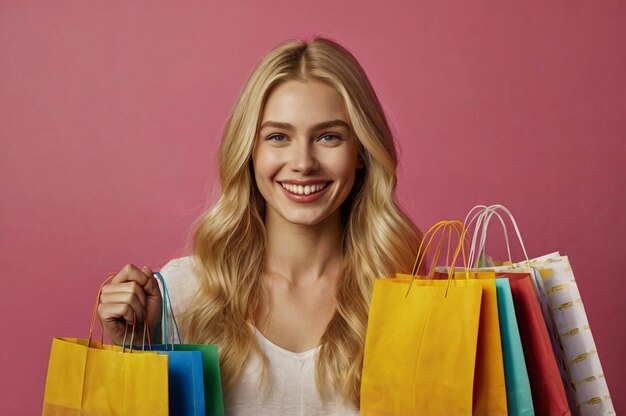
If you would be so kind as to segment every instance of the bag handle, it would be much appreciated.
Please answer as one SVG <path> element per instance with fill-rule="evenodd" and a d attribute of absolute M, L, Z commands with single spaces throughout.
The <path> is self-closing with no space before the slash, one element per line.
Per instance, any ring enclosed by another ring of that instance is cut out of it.
<path fill-rule="evenodd" d="M 512 213 L 504 206 L 500 204 L 495 204 L 490 206 L 478 205 L 472 208 L 467 215 L 465 221 L 468 227 L 476 220 L 476 224 L 473 235 L 470 253 L 470 265 L 477 268 L 480 257 L 485 257 L 485 248 L 489 224 L 493 216 L 497 216 L 503 228 L 509 260 L 512 264 L 512 260 L 506 224 L 499 212 L 504 212 L 511 222 L 515 231 L 526 260 L 529 264 L 529 258 L 518 226 Z M 468 225 L 467 220 L 472 214 L 477 209 L 481 211 L 474 215 Z M 477 252 L 476 249 L 477 237 L 480 232 L 480 238 Z"/>
<path fill-rule="evenodd" d="M 489 207 L 482 205 L 477 205 L 468 212 L 464 221 L 465 225 L 469 229 L 472 224 L 476 221 L 471 241 L 469 259 L 470 257 L 470 267 L 476 267 L 480 260 L 480 250 L 476 253 L 476 245 L 480 231 L 483 227 L 485 218 L 487 214 Z M 502 218 L 496 210 L 492 213 L 496 215 L 502 224 L 507 251 L 509 260 L 511 260 L 510 247 L 507 228 Z M 468 223 L 469 216 L 477 209 L 481 210 L 474 215 Z M 477 258 L 474 259 L 475 254 Z M 484 258 L 484 251 L 483 253 L 482 252 Z"/>
<path fill-rule="evenodd" d="M 459 221 L 439 221 L 426 232 L 423 237 L 419 247 L 413 269 L 411 274 L 416 277 L 423 264 L 433 242 L 438 233 L 441 233 L 433 256 L 433 265 L 437 265 L 442 248 L 442 244 L 447 234 L 448 240 L 446 256 L 446 265 L 455 263 L 459 253 L 462 253 L 464 265 L 467 266 L 466 254 L 464 248 L 464 241 L 466 237 L 466 230 L 463 224 Z M 452 260 L 450 260 L 450 250 L 453 231 L 455 231 L 459 241 L 455 249 Z M 429 274 L 431 278 L 434 269 L 431 267 Z"/>
<path fill-rule="evenodd" d="M 467 236 L 467 231 L 463 223 L 459 221 L 439 221 L 428 230 L 424 235 L 420 244 L 412 273 L 413 277 L 407 290 L 406 296 L 408 296 L 414 281 L 423 263 L 432 243 L 436 235 L 441 232 L 433 257 L 433 267 L 430 268 L 429 277 L 432 277 L 434 270 L 434 266 L 438 261 L 444 239 L 447 231 L 448 238 L 446 258 L 446 265 L 450 264 L 452 267 L 448 267 L 448 284 L 446 288 L 445 296 L 447 296 L 448 290 L 450 286 L 450 282 L 454 277 L 454 265 L 458 257 L 459 253 L 462 253 L 464 268 L 467 278 L 469 278 L 469 271 L 467 265 L 464 242 Z M 453 231 L 458 236 L 459 242 L 450 261 L 450 250 Z"/>
<path fill-rule="evenodd" d="M 94 305 L 92 309 L 92 313 L 89 331 L 88 342 L 88 347 L 90 347 L 97 314 L 97 309 L 102 291 L 102 289 L 108 282 L 114 278 L 117 273 L 115 272 L 110 272 L 108 278 L 103 281 L 100 286 L 97 295 Z M 101 334 L 101 338 L 103 338 L 103 331 Z"/>
<path fill-rule="evenodd" d="M 159 281 L 163 290 L 162 324 L 163 328 L 162 335 L 162 343 L 166 345 L 166 351 L 169 345 L 171 345 L 173 351 L 174 337 L 173 332 L 170 337 L 168 333 L 169 322 L 168 321 L 168 311 L 172 321 L 176 334 L 180 337 L 179 328 L 173 311 L 171 299 L 167 284 L 165 280 L 160 272 L 156 272 L 152 275 Z"/>
<path fill-rule="evenodd" d="M 487 235 L 488 227 L 490 221 L 493 215 L 497 215 L 500 219 L 501 223 L 503 224 L 503 228 L 505 228 L 504 222 L 501 218 L 498 211 L 502 211 L 506 213 L 510 220 L 514 228 L 525 258 L 529 265 L 530 261 L 518 226 L 511 212 L 507 208 L 502 205 L 497 205 L 492 205 L 489 213 L 485 220 L 484 227 L 484 231 L 481 237 L 480 253 L 483 253 L 483 257 L 485 254 L 485 247 Z M 512 259 L 510 255 L 510 249 L 509 251 L 509 260 L 512 264 Z"/>

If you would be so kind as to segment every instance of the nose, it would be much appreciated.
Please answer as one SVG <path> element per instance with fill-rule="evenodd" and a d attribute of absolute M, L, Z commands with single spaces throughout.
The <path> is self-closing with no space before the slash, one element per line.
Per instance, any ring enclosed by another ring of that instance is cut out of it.
<path fill-rule="evenodd" d="M 319 166 L 315 151 L 311 143 L 303 143 L 301 142 L 293 146 L 290 158 L 290 166 L 293 171 L 304 175 L 309 174 L 317 170 Z"/>

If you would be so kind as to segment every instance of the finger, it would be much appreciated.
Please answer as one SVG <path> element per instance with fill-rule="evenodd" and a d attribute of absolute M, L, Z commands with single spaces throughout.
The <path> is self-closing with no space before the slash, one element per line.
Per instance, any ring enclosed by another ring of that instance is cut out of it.
<path fill-rule="evenodd" d="M 112 293 L 101 295 L 101 305 L 107 305 L 111 304 L 115 305 L 120 304 L 124 304 L 129 305 L 132 310 L 136 315 L 138 323 L 144 321 L 146 316 L 146 309 L 135 295 L 131 293 Z"/>
<path fill-rule="evenodd" d="M 100 304 L 98 308 L 99 315 L 104 325 L 111 326 L 120 326 L 120 320 L 125 321 L 125 324 L 133 324 L 136 315 L 132 307 L 126 303 L 109 303 L 105 304 Z"/>
<path fill-rule="evenodd" d="M 144 309 L 147 305 L 146 294 L 143 287 L 141 287 L 138 283 L 134 281 L 129 282 L 105 285 L 102 289 L 101 294 L 123 293 L 132 294 L 136 296 L 139 300 Z"/>
<path fill-rule="evenodd" d="M 142 287 L 146 284 L 148 280 L 148 276 L 145 275 L 143 271 L 131 264 L 127 264 L 118 272 L 112 280 L 111 283 L 121 283 L 125 282 L 134 281 L 138 283 Z"/>
<path fill-rule="evenodd" d="M 154 276 L 153 271 L 147 266 L 142 267 L 142 271 L 148 278 L 148 280 L 144 286 L 144 289 L 149 296 L 158 296 L 160 299 L 161 293 L 159 287 L 158 280 Z"/>
<path fill-rule="evenodd" d="M 144 266 L 141 270 L 149 277 L 147 282 L 144 286 L 144 290 L 146 291 L 149 296 L 159 296 L 160 298 L 161 292 L 159 286 L 159 280 L 155 277 L 153 272 L 148 266 Z"/>
<path fill-rule="evenodd" d="M 151 277 L 153 276 L 153 272 L 152 271 L 148 266 L 144 266 L 142 269 L 142 271 L 146 276 Z"/>
<path fill-rule="evenodd" d="M 143 287 L 143 289 L 148 296 L 150 298 L 154 298 L 159 300 L 160 303 L 161 296 L 161 292 L 159 286 L 158 279 L 151 275 L 148 279 L 146 283 Z"/>

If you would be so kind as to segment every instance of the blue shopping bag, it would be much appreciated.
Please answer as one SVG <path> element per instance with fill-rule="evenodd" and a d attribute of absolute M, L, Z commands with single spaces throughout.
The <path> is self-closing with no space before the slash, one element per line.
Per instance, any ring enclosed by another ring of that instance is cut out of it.
<path fill-rule="evenodd" d="M 206 416 L 204 388 L 204 382 L 202 360 L 202 353 L 199 351 L 179 351 L 171 344 L 152 345 L 152 351 L 162 351 L 168 355 L 168 366 L 169 376 L 168 380 L 169 392 L 169 414 L 175 416 Z"/>
<path fill-rule="evenodd" d="M 168 332 L 168 315 L 171 311 L 169 304 L 169 296 L 164 288 L 163 303 L 163 315 L 162 319 L 163 329 L 163 343 L 156 345 L 145 345 L 145 338 L 147 323 L 144 327 L 144 344 L 140 349 L 145 350 L 158 351 L 168 355 L 168 382 L 169 404 L 169 414 L 173 416 L 206 416 L 203 362 L 203 354 L 199 351 L 178 350 Z M 155 278 L 164 284 L 161 274 L 155 273 Z"/>
<path fill-rule="evenodd" d="M 201 356 L 201 371 L 202 383 L 195 383 L 194 387 L 193 398 L 197 401 L 199 409 L 198 389 L 202 390 L 205 413 L 198 410 L 197 413 L 170 413 L 175 415 L 200 414 L 211 416 L 224 416 L 224 406 L 219 363 L 218 348 L 216 344 L 184 344 L 172 342 L 176 339 L 180 340 L 177 322 L 173 312 L 169 292 L 165 280 L 159 272 L 153 274 L 160 282 L 163 293 L 163 334 L 164 344 L 155 346 L 157 350 L 165 351 L 166 350 L 173 351 L 177 353 L 192 352 Z M 180 400 L 185 400 L 185 407 L 190 403 L 189 391 L 187 391 L 187 396 Z M 197 380 L 197 375 L 194 375 L 194 380 Z M 174 408 L 170 405 L 170 409 Z"/>

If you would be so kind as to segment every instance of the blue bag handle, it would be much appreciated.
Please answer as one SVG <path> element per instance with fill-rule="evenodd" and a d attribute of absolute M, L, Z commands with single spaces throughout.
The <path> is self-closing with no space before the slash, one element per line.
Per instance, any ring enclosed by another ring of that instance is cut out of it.
<path fill-rule="evenodd" d="M 166 350 L 168 350 L 167 346 L 172 346 L 171 350 L 173 350 L 174 338 L 174 334 L 169 335 L 168 331 L 169 327 L 168 318 L 168 311 L 172 321 L 176 334 L 180 337 L 179 329 L 173 310 L 169 291 L 165 280 L 159 271 L 152 274 L 160 282 L 163 292 L 162 324 L 163 329 L 162 338 L 162 343 L 166 345 Z"/>

